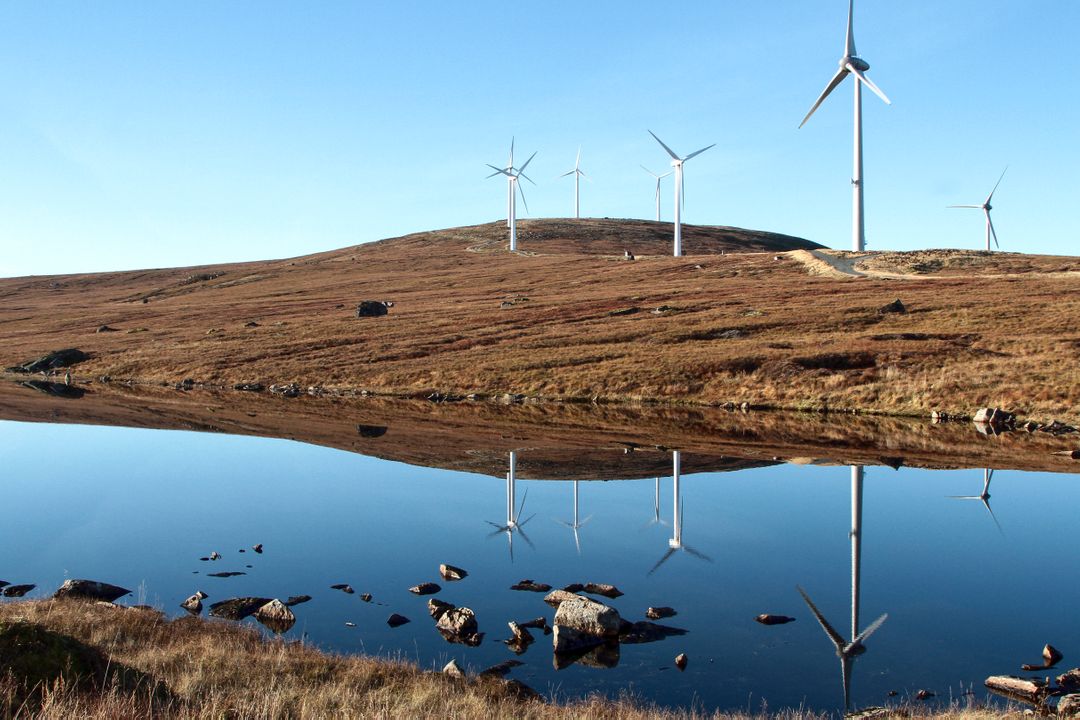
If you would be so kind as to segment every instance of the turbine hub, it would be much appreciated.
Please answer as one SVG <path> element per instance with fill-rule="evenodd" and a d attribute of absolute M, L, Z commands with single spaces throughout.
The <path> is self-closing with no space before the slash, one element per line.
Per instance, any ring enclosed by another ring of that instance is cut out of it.
<path fill-rule="evenodd" d="M 985 210 L 989 212 L 991 209 L 992 211 L 992 205 L 988 204 L 990 203 L 985 203 L 983 207 L 984 209 Z"/>
<path fill-rule="evenodd" d="M 866 72 L 870 69 L 870 65 L 864 60 L 855 56 L 847 56 L 840 61 L 841 68 L 849 64 L 850 64 L 861 72 Z"/>

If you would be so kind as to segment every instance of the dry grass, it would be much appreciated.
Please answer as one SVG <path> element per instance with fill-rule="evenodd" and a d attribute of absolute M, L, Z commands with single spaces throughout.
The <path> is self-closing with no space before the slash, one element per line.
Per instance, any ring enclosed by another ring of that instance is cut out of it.
<path fill-rule="evenodd" d="M 500 223 L 422 234 L 292 260 L 172 270 L 0 280 L 0 366 L 11 365 L 59 347 L 78 347 L 94 354 L 76 374 L 174 383 L 186 377 L 215 386 L 255 380 L 409 395 L 431 392 L 523 393 L 531 396 L 711 404 L 734 401 L 793 408 L 851 408 L 920 415 L 936 408 L 959 412 L 994 404 L 1026 415 L 1080 414 L 1080 337 L 1072 321 L 1080 311 L 1080 280 L 1075 259 L 952 251 L 864 256 L 859 264 L 878 263 L 903 279 L 812 276 L 792 255 L 731 250 L 798 247 L 798 241 L 711 228 L 688 228 L 687 258 L 667 257 L 671 227 L 632 220 L 522 222 L 520 254 L 503 252 L 505 229 Z M 389 317 L 356 319 L 352 311 L 360 299 L 394 300 Z M 879 315 L 877 309 L 898 296 L 911 309 L 906 315 Z M 624 246 L 638 254 L 635 263 L 617 258 Z M 105 323 L 117 332 L 94 333 Z"/>
<path fill-rule="evenodd" d="M 110 688 L 88 690 L 60 682 L 36 690 L 25 704 L 13 700 L 19 685 L 9 674 L 0 679 L 0 717 L 49 718 L 322 718 L 379 717 L 507 718 L 625 720 L 711 717 L 736 719 L 758 717 L 798 720 L 825 717 L 801 710 L 705 715 L 699 712 L 661 710 L 626 699 L 614 702 L 597 698 L 566 704 L 554 704 L 520 697 L 509 683 L 495 679 L 456 680 L 438 673 L 424 672 L 406 663 L 331 655 L 293 643 L 263 639 L 258 633 L 234 624 L 191 618 L 168 621 L 155 611 L 115 608 L 75 601 L 25 601 L 0 605 L 0 627 L 14 623 L 32 623 L 83 642 L 105 653 L 112 663 L 121 663 L 166 683 L 174 699 L 153 704 L 145 691 Z M 975 708 L 935 716 L 968 720 L 1005 717 L 1001 714 Z M 894 716 L 936 717 L 923 710 L 907 707 L 894 711 Z"/>

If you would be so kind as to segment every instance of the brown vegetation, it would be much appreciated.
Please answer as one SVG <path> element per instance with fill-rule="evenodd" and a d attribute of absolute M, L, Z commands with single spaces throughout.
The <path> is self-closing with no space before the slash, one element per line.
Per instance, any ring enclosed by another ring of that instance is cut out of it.
<path fill-rule="evenodd" d="M 188 377 L 210 385 L 287 382 L 411 396 L 432 391 L 714 404 L 730 401 L 794 408 L 857 408 L 896 413 L 1001 405 L 1021 414 L 1080 414 L 1080 338 L 1073 321 L 1080 310 L 1080 280 L 1075 259 L 939 250 L 863 256 L 856 265 L 884 263 L 889 277 L 813 275 L 797 256 L 806 241 L 724 228 L 686 228 L 687 257 L 669 258 L 670 226 L 636 220 L 538 220 L 521 222 L 521 254 L 506 253 L 503 223 L 425 233 L 290 260 L 167 270 L 0 280 L 0 366 L 10 366 L 59 347 L 79 347 L 94 356 L 74 370 L 79 378 L 104 375 L 171 384 Z M 394 301 L 387 317 L 356 319 L 353 308 L 362 299 Z M 910 312 L 882 315 L 876 309 L 899 296 Z M 636 262 L 620 259 L 623 248 L 637 254 Z"/>

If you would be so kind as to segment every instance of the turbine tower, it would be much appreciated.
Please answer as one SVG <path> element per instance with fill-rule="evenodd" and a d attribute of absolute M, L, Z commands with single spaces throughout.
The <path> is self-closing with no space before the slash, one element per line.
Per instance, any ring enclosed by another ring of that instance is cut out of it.
<path fill-rule="evenodd" d="M 510 166 L 502 169 L 488 163 L 488 167 L 495 171 L 487 177 L 489 178 L 504 174 L 508 180 L 508 223 L 510 230 L 510 251 L 516 251 L 517 247 L 516 218 L 516 198 L 519 193 L 527 213 L 528 209 L 523 190 L 520 185 L 519 179 L 524 178 L 534 184 L 536 183 L 523 172 L 527 166 L 536 155 L 536 151 L 520 168 L 515 169 L 512 165 L 513 149 L 512 141 Z"/>
<path fill-rule="evenodd" d="M 862 98 L 861 89 L 864 84 L 887 104 L 892 104 L 888 98 L 865 74 L 870 68 L 868 63 L 857 56 L 853 33 L 853 0 L 849 0 L 849 11 L 844 55 L 839 62 L 840 67 L 798 127 L 802 128 L 829 94 L 850 74 L 854 76 L 854 152 L 853 175 L 851 181 L 853 188 L 853 223 L 852 238 L 854 251 L 861 252 L 865 246 L 863 157 L 862 152 Z"/>
<path fill-rule="evenodd" d="M 678 551 L 684 551 L 693 556 L 706 561 L 713 562 L 710 557 L 686 545 L 682 539 L 682 510 L 680 481 L 681 477 L 681 451 L 675 450 L 673 454 L 673 484 L 674 504 L 672 528 L 672 537 L 668 541 L 668 550 L 664 555 L 652 568 L 647 574 L 651 575 L 655 572 Z"/>
<path fill-rule="evenodd" d="M 574 215 L 575 219 L 580 219 L 579 184 L 581 177 L 587 177 L 584 172 L 580 170 L 580 166 L 581 148 L 579 148 L 574 168 L 570 171 L 560 176 L 560 178 L 574 175 Z"/>
<path fill-rule="evenodd" d="M 579 535 L 579 529 L 585 526 L 593 516 L 591 514 L 583 520 L 579 520 L 579 480 L 573 480 L 573 521 L 557 521 L 561 524 L 572 529 L 578 556 L 581 554 L 580 540 Z"/>
<path fill-rule="evenodd" d="M 656 213 L 656 221 L 660 223 L 661 217 L 661 180 L 666 177 L 672 174 L 673 170 L 661 175 L 658 175 L 642 165 L 641 164 L 642 169 L 654 178 L 656 179 L 655 197 Z"/>
<path fill-rule="evenodd" d="M 500 534 L 505 534 L 508 540 L 509 550 L 511 562 L 513 562 L 513 534 L 516 532 L 521 535 L 532 548 L 533 544 L 522 528 L 533 517 L 532 515 L 522 521 L 521 516 L 527 495 L 527 490 L 520 505 L 516 507 L 516 465 L 517 455 L 516 451 L 510 451 L 508 471 L 506 475 L 506 523 L 501 525 L 490 521 L 485 521 L 490 525 L 496 528 L 488 537 L 493 537 Z"/>
<path fill-rule="evenodd" d="M 715 143 L 692 153 L 684 157 L 680 157 L 649 130 L 649 132 L 664 149 L 672 159 L 671 163 L 675 177 L 674 236 L 674 257 L 682 256 L 681 208 L 684 204 L 683 186 L 683 163 L 715 146 Z"/>
<path fill-rule="evenodd" d="M 1000 249 L 996 232 L 993 226 L 990 213 L 992 209 L 991 201 L 1008 168 L 1006 167 L 993 189 L 982 205 L 960 205 L 946 206 L 950 208 L 980 209 L 984 211 L 986 223 L 986 251 L 990 252 L 990 241 L 992 236 L 996 246 Z"/>

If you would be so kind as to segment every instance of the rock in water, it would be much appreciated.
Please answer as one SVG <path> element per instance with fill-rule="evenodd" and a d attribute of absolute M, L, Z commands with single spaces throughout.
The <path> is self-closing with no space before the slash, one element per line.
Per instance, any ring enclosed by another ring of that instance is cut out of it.
<path fill-rule="evenodd" d="M 264 606 L 271 602 L 272 598 L 248 597 L 228 599 L 212 604 L 209 615 L 231 620 L 240 620 L 254 614 Z"/>
<path fill-rule="evenodd" d="M 359 597 L 362 602 L 368 603 L 372 602 L 373 597 L 371 593 L 361 593 Z"/>
<path fill-rule="evenodd" d="M 624 594 L 619 589 L 612 585 L 603 583 L 599 584 L 590 582 L 584 585 L 583 590 L 585 593 L 604 596 L 613 599 L 618 598 Z"/>
<path fill-rule="evenodd" d="M 252 548 L 255 553 L 260 554 L 264 553 L 263 552 L 263 543 L 259 543 L 255 545 Z"/>
<path fill-rule="evenodd" d="M 295 625 L 296 619 L 294 613 L 283 603 L 277 599 L 273 599 L 256 610 L 255 615 L 256 620 L 277 634 L 282 634 L 288 631 Z"/>
<path fill-rule="evenodd" d="M 687 667 L 688 661 L 687 655 L 684 653 L 680 653 L 675 659 L 674 663 L 677 668 L 682 672 Z"/>
<path fill-rule="evenodd" d="M 439 567 L 440 574 L 443 579 L 449 581 L 456 581 L 461 580 L 468 575 L 467 571 L 455 566 L 447 564 L 441 564 Z"/>
<path fill-rule="evenodd" d="M 544 602 L 553 607 L 557 608 L 564 601 L 581 598 L 581 596 L 574 593 L 563 590 L 555 590 L 544 597 Z"/>
<path fill-rule="evenodd" d="M 677 611 L 673 608 L 666 606 L 662 606 L 660 607 L 649 607 L 646 612 L 646 617 L 652 620 L 656 620 L 677 616 Z"/>
<path fill-rule="evenodd" d="M 196 594 L 191 596 L 181 603 L 180 606 L 188 612 L 194 615 L 200 614 L 202 610 L 202 605 L 201 598 Z"/>
<path fill-rule="evenodd" d="M 536 592 L 547 592 L 553 589 L 551 585 L 544 583 L 536 583 L 530 579 L 524 579 L 515 584 L 510 587 L 510 590 Z"/>
<path fill-rule="evenodd" d="M 35 588 L 36 588 L 36 584 L 18 584 L 16 585 L 9 585 L 3 589 L 3 595 L 6 597 L 22 597 Z"/>
<path fill-rule="evenodd" d="M 284 604 L 290 607 L 304 603 L 308 602 L 313 598 L 308 595 L 300 595 L 298 596 L 290 596 Z"/>
<path fill-rule="evenodd" d="M 464 672 L 459 667 L 454 659 L 452 659 L 442 668 L 442 673 L 457 678 L 464 678 L 465 676 Z"/>
<path fill-rule="evenodd" d="M 112 602 L 123 596 L 131 593 L 131 591 L 121 587 L 101 582 L 77 579 L 69 579 L 57 590 L 53 597 L 57 599 L 66 598 L 73 598 Z"/>
<path fill-rule="evenodd" d="M 410 622 L 409 618 L 396 613 L 392 613 L 387 620 L 387 625 L 392 628 L 395 628 Z"/>
<path fill-rule="evenodd" d="M 448 642 L 464 644 L 473 647 L 480 646 L 484 635 L 478 632 L 478 626 L 474 612 L 466 607 L 455 607 L 443 613 L 436 622 L 436 628 L 439 632 Z"/>
<path fill-rule="evenodd" d="M 795 618 L 781 615 L 761 614 L 755 617 L 755 619 L 758 623 L 769 626 L 789 623 L 795 621 Z"/>
<path fill-rule="evenodd" d="M 342 583 L 330 585 L 330 589 L 340 590 L 348 594 L 353 594 L 354 592 L 353 588 L 350 585 Z"/>
<path fill-rule="evenodd" d="M 435 594 L 441 591 L 441 587 L 437 583 L 425 582 L 409 588 L 409 591 L 417 595 L 428 595 Z"/>
<path fill-rule="evenodd" d="M 580 652 L 618 637 L 621 621 L 619 614 L 615 609 L 593 600 L 579 596 L 560 602 L 555 615 L 553 641 L 555 654 Z"/>
<path fill-rule="evenodd" d="M 625 624 L 620 630 L 619 641 L 624 644 L 641 644 L 659 641 L 671 636 L 684 635 L 688 632 L 683 629 L 645 621 Z"/>
<path fill-rule="evenodd" d="M 430 598 L 428 601 L 428 611 L 430 616 L 437 621 L 448 611 L 454 609 L 455 606 L 449 603 L 440 600 L 436 598 Z"/>

